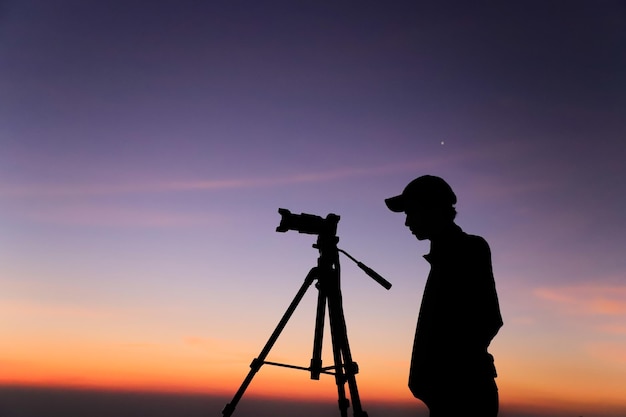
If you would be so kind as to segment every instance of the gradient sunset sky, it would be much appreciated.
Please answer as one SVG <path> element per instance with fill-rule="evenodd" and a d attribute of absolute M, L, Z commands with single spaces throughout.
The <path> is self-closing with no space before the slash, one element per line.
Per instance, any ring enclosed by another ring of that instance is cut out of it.
<path fill-rule="evenodd" d="M 4 386 L 78 387 L 189 392 L 228 396 L 234 393 L 317 258 L 315 236 L 275 232 L 279 207 L 318 215 L 339 214 L 339 245 L 394 284 L 388 292 L 342 257 L 344 305 L 352 353 L 361 370 L 357 378 L 365 409 L 368 401 L 419 405 L 406 388 L 413 335 L 428 265 L 422 257 L 430 248 L 406 230 L 403 216 L 387 211 L 383 200 L 402 191 L 407 182 L 423 173 L 447 179 L 458 195 L 458 223 L 467 232 L 484 236 L 491 245 L 496 282 L 505 324 L 489 349 L 496 359 L 503 414 L 621 416 L 626 414 L 626 7 L 623 1 L 416 2 L 412 1 L 137 1 L 9 0 L 0 3 L 0 382 Z M 250 397 L 335 400 L 336 391 L 331 377 L 311 382 L 305 372 L 263 367 L 247 392 Z M 307 366 L 311 355 L 316 296 L 312 288 L 267 359 Z"/>

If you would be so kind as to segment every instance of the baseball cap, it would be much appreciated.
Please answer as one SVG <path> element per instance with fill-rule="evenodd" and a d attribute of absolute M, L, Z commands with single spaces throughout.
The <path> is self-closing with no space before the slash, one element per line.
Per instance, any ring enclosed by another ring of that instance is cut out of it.
<path fill-rule="evenodd" d="M 457 198 L 449 184 L 439 177 L 430 175 L 424 175 L 413 180 L 406 186 L 401 194 L 396 196 L 385 199 L 385 203 L 390 210 L 394 212 L 404 212 L 408 206 L 417 204 L 432 207 L 447 207 L 452 206 L 457 203 Z"/>

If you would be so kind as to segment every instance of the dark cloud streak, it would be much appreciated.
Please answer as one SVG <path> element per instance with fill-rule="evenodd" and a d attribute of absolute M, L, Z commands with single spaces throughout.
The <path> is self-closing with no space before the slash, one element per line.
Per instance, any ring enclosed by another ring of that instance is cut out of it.
<path fill-rule="evenodd" d="M 152 417 L 192 417 L 221 416 L 221 411 L 232 398 L 201 394 L 185 394 L 126 392 L 17 387 L 2 387 L 0 391 L 0 416 L 5 417 L 133 417 L 141 416 Z M 289 417 L 293 416 L 308 417 L 340 415 L 333 399 L 319 402 L 282 399 L 267 400 L 243 397 L 232 416 L 237 417 Z M 426 417 L 425 407 L 420 407 L 417 403 L 413 405 L 385 404 L 376 403 L 363 405 L 370 416 L 403 417 Z"/>

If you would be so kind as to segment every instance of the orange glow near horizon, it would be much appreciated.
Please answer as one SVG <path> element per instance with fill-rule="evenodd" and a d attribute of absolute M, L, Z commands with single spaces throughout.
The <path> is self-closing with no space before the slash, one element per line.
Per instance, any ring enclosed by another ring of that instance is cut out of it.
<path fill-rule="evenodd" d="M 5 361 L 0 379 L 0 384 L 9 385 L 123 391 L 147 391 L 177 393 L 199 393 L 214 396 L 231 397 L 236 391 L 250 368 L 241 364 L 234 366 L 223 364 L 203 364 L 196 356 L 185 361 L 166 355 L 148 357 L 141 354 L 133 354 L 101 360 L 96 358 L 101 352 L 80 353 L 76 350 L 70 350 L 62 354 L 58 353 L 44 361 Z M 605 409 L 618 408 L 622 402 L 623 388 L 619 381 L 604 381 L 602 389 L 594 390 L 592 384 L 584 381 L 583 375 L 554 375 L 538 382 L 531 374 L 524 375 L 523 370 L 515 369 L 515 374 L 506 374 L 498 378 L 502 406 L 534 410 L 538 415 L 565 409 L 586 411 L 598 406 Z M 265 365 L 257 374 L 245 395 L 256 398 L 319 401 L 335 401 L 337 395 L 334 379 L 329 375 L 322 375 L 320 381 L 311 381 L 307 372 L 281 368 Z M 357 375 L 360 395 L 364 401 L 391 403 L 411 403 L 416 401 L 406 387 L 404 375 L 392 372 L 383 379 L 374 380 L 365 373 Z M 504 359 L 502 368 L 513 368 Z"/>
<path fill-rule="evenodd" d="M 21 377 L 7 378 L 6 374 L 12 374 L 16 369 L 8 368 L 0 380 L 0 385 L 9 386 L 24 386 L 61 389 L 82 389 L 104 391 L 157 392 L 180 394 L 200 394 L 230 398 L 236 391 L 245 375 L 238 379 L 231 376 L 219 382 L 206 376 L 182 375 L 173 375 L 161 370 L 124 372 L 123 369 L 109 368 L 109 372 L 78 378 L 71 368 L 66 367 L 62 369 L 50 367 L 46 369 L 35 367 L 30 369 L 21 368 L 24 373 Z M 621 399 L 599 395 L 595 400 L 586 395 L 583 402 L 579 393 L 563 391 L 549 393 L 536 388 L 500 381 L 501 408 L 521 410 L 539 415 L 549 415 L 567 410 L 577 410 L 582 413 L 604 410 L 619 410 Z M 321 381 L 311 381 L 305 372 L 286 373 L 282 370 L 265 372 L 261 369 L 246 392 L 245 397 L 274 400 L 298 400 L 332 402 L 337 399 L 337 393 L 332 376 L 322 376 Z M 378 386 L 370 385 L 371 381 L 357 376 L 360 396 L 363 402 L 379 403 L 410 404 L 417 402 L 406 389 L 399 391 L 395 390 L 382 383 Z"/>
<path fill-rule="evenodd" d="M 181 330 L 164 336 L 158 331 L 137 337 L 129 331 L 122 334 L 126 341 L 116 341 L 116 337 L 108 334 L 107 322 L 100 319 L 100 315 L 71 312 L 57 313 L 81 330 L 63 333 L 63 328 L 38 327 L 30 332 L 23 329 L 1 351 L 3 371 L 0 375 L 0 385 L 9 385 L 123 391 L 146 391 L 176 393 L 195 393 L 213 396 L 232 397 L 249 371 L 249 364 L 267 334 L 265 329 L 253 329 L 259 333 L 239 335 L 240 329 L 230 338 L 218 339 L 196 336 Z M 596 341 L 572 346 L 557 345 L 545 351 L 546 342 L 552 340 L 541 333 L 542 340 L 534 340 L 530 335 L 522 340 L 510 336 L 523 333 L 530 322 L 509 323 L 494 344 L 493 349 L 499 374 L 498 383 L 502 408 L 531 410 L 538 415 L 565 410 L 580 413 L 588 411 L 610 410 L 623 410 L 623 400 L 626 396 L 623 377 L 626 367 L 619 344 Z M 390 357 L 386 352 L 403 350 L 396 345 L 410 346 L 410 333 L 405 339 L 382 343 L 382 336 L 372 339 L 368 332 L 359 329 L 360 321 L 354 321 L 354 355 L 361 368 L 356 380 L 363 401 L 402 404 L 416 404 L 406 385 L 409 358 L 401 355 Z M 245 396 L 257 398 L 336 402 L 337 392 L 333 376 L 323 375 L 320 381 L 311 381 L 307 372 L 266 365 L 257 373 Z M 305 366 L 310 347 L 308 329 L 302 334 L 298 325 L 290 326 L 268 360 Z M 18 311 L 27 317 L 41 318 L 42 322 L 53 323 L 48 310 L 42 312 L 25 307 Z M 4 305 L 4 312 L 7 317 L 18 308 Z M 619 334 L 620 327 L 611 327 L 607 335 Z M 120 320 L 111 320 L 112 325 L 124 322 Z M 144 320 L 136 315 L 130 315 L 137 320 Z M 324 364 L 330 363 L 325 355 Z M 325 346 L 324 355 L 330 353 Z"/>

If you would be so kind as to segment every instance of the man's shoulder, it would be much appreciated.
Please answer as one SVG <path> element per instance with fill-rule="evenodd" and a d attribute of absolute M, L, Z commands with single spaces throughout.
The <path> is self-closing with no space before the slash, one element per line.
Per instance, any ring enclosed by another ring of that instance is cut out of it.
<path fill-rule="evenodd" d="M 488 242 L 482 236 L 470 234 L 463 232 L 462 237 L 463 245 L 465 249 L 473 251 L 475 253 L 490 253 L 490 248 Z"/>

